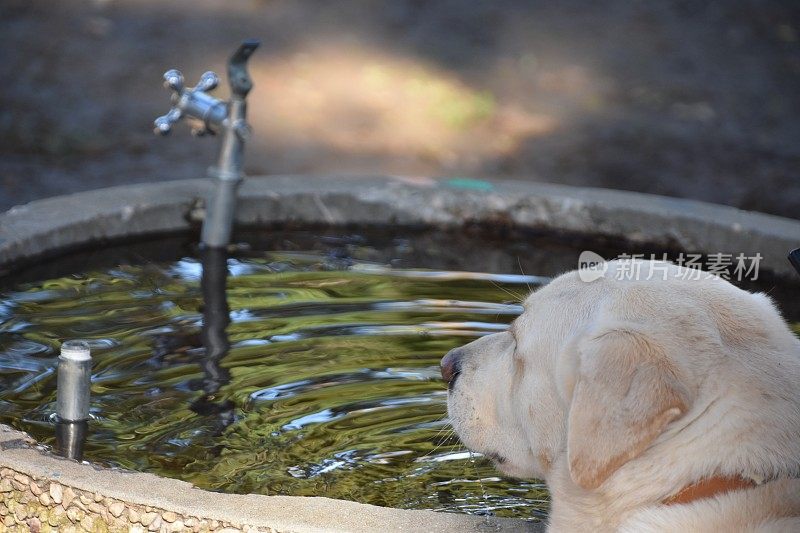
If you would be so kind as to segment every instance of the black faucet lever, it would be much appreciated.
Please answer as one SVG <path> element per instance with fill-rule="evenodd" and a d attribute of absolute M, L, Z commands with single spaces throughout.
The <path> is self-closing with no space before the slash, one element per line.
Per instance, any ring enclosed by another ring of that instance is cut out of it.
<path fill-rule="evenodd" d="M 790 262 L 797 272 L 800 274 L 800 248 L 798 248 L 793 250 L 789 253 L 788 258 Z"/>

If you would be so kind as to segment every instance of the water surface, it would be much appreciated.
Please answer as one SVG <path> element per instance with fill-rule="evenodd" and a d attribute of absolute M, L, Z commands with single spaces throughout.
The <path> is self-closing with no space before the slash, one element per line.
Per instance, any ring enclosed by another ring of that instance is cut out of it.
<path fill-rule="evenodd" d="M 323 237 L 289 232 L 276 251 L 249 251 L 221 261 L 230 276 L 220 292 L 231 309 L 221 316 L 213 288 L 201 287 L 203 265 L 195 254 L 168 261 L 117 264 L 44 281 L 21 283 L 0 298 L 0 419 L 52 445 L 58 345 L 65 339 L 87 339 L 93 348 L 92 423 L 84 457 L 92 462 L 184 479 L 204 488 L 223 492 L 327 496 L 392 507 L 485 513 L 532 518 L 546 512 L 546 493 L 541 484 L 503 479 L 483 457 L 472 457 L 454 437 L 446 419 L 446 388 L 439 375 L 439 359 L 450 349 L 485 334 L 502 331 L 521 309 L 516 300 L 545 279 L 519 273 L 522 265 L 510 252 L 486 251 L 491 272 L 421 268 L 464 261 L 460 249 L 438 250 L 448 243 L 395 237 L 374 243 L 362 237 Z M 203 310 L 224 322 L 203 330 Z"/>
<path fill-rule="evenodd" d="M 386 228 L 354 234 L 334 228 L 315 230 L 279 230 L 248 235 L 250 244 L 230 256 L 198 253 L 187 236 L 140 245 L 128 244 L 41 263 L 4 281 L 12 286 L 0 294 L 0 420 L 29 432 L 42 443 L 53 444 L 57 349 L 64 339 L 88 339 L 93 349 L 92 420 L 84 458 L 93 462 L 183 479 L 204 488 L 223 492 L 324 496 L 394 507 L 537 518 L 547 513 L 547 494 L 540 482 L 503 479 L 483 457 L 472 457 L 454 437 L 446 419 L 446 387 L 439 375 L 439 359 L 449 350 L 483 335 L 503 330 L 520 311 L 519 300 L 554 275 L 573 268 L 586 244 L 563 236 L 507 235 Z M 766 291 L 778 300 L 788 318 L 800 318 L 798 286 L 765 278 L 747 288 Z M 593 242 L 591 248 L 610 258 L 621 252 L 657 252 L 661 250 L 601 249 Z"/>

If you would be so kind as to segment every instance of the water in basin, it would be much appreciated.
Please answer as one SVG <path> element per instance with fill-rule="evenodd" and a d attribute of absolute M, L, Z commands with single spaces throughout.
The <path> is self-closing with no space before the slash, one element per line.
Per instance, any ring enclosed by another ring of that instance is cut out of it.
<path fill-rule="evenodd" d="M 326 496 L 386 506 L 538 518 L 547 512 L 547 494 L 540 482 L 503 479 L 483 457 L 472 457 L 454 437 L 446 421 L 446 388 L 439 375 L 439 359 L 450 349 L 479 336 L 503 330 L 520 311 L 519 298 L 557 272 L 574 268 L 579 248 L 538 237 L 510 242 L 489 236 L 391 230 L 352 236 L 343 230 L 285 231 L 251 239 L 255 244 L 221 260 L 228 277 L 215 294 L 200 284 L 204 266 L 187 238 L 168 240 L 121 254 L 110 251 L 61 263 L 69 274 L 17 282 L 0 295 L 0 421 L 27 431 L 44 444 L 53 444 L 57 350 L 63 339 L 87 339 L 93 348 L 92 421 L 84 458 L 93 462 L 183 479 L 203 488 L 224 492 Z M 203 312 L 211 316 L 227 296 L 229 323 L 203 330 Z"/>

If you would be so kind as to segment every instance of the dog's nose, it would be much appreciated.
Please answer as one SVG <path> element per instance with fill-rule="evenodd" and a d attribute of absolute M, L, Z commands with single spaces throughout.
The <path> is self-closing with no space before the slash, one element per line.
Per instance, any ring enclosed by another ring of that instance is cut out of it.
<path fill-rule="evenodd" d="M 457 348 L 448 352 L 441 360 L 441 373 L 444 380 L 451 386 L 453 385 L 461 370 L 461 359 L 463 352 L 462 348 Z"/>

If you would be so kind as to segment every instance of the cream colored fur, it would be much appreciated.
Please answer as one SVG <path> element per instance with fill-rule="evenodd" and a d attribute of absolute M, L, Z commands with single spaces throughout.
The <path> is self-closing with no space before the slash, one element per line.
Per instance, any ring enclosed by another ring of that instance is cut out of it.
<path fill-rule="evenodd" d="M 665 263 L 637 262 L 638 279 L 628 279 L 632 263 L 612 262 L 606 276 L 591 282 L 581 281 L 577 272 L 566 273 L 526 298 L 524 313 L 514 321 L 510 331 L 484 337 L 462 348 L 462 370 L 447 400 L 451 422 L 465 445 L 494 459 L 499 470 L 514 477 L 545 479 L 551 492 L 550 531 L 699 532 L 800 531 L 800 344 L 766 295 L 745 292 L 725 281 L 705 274 L 698 280 L 679 267 Z M 663 506 L 662 501 L 694 482 L 718 475 L 751 477 L 759 486 L 679 505 Z"/>

